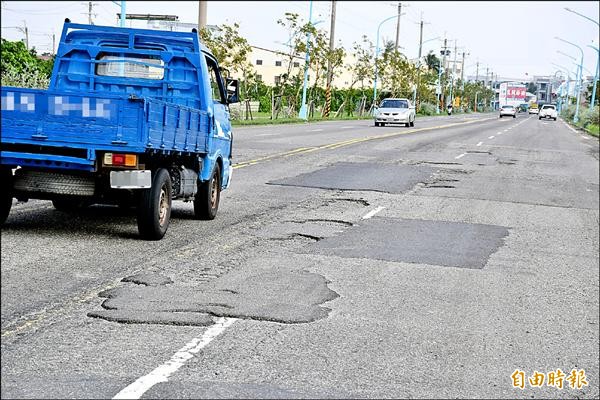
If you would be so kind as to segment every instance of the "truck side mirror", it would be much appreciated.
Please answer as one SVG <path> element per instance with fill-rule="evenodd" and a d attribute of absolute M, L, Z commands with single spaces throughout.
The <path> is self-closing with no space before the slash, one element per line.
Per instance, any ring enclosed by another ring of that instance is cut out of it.
<path fill-rule="evenodd" d="M 225 79 L 226 87 L 227 103 L 230 104 L 239 102 L 239 81 L 236 79 L 227 78 Z"/>

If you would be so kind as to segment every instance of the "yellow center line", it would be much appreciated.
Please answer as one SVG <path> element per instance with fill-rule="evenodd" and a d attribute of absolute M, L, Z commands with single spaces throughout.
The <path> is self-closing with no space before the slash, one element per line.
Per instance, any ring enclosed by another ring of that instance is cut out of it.
<path fill-rule="evenodd" d="M 412 133 L 459 126 L 460 125 L 471 124 L 475 122 L 480 122 L 497 119 L 494 117 L 489 118 L 468 120 L 464 122 L 455 123 L 402 131 L 398 131 L 382 135 L 370 136 L 342 141 L 314 147 L 306 147 L 294 149 L 286 152 L 271 155 L 251 160 L 238 163 L 233 165 L 234 169 L 242 168 L 278 158 L 289 157 L 295 155 L 305 154 L 320 150 L 331 149 L 335 149 L 353 144 L 399 136 Z"/>
<path fill-rule="evenodd" d="M 58 315 L 64 315 L 66 311 L 78 303 L 85 303 L 94 299 L 98 298 L 98 294 L 103 291 L 111 289 L 117 286 L 119 283 L 112 283 L 105 286 L 94 289 L 86 293 L 83 293 L 70 299 L 67 303 L 55 309 L 46 310 L 46 309 L 32 314 L 24 318 L 24 321 L 17 324 L 13 328 L 12 326 L 2 331 L 0 336 L 3 338 L 18 334 L 29 329 L 37 326 L 48 317 Z"/>

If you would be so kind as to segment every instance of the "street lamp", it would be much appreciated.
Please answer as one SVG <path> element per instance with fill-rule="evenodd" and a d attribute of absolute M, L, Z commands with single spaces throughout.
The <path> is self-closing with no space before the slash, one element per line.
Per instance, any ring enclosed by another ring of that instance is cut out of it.
<path fill-rule="evenodd" d="M 597 65 L 593 88 L 592 100 L 590 104 L 590 108 L 594 108 L 595 96 L 596 90 L 599 72 L 598 68 L 599 68 L 598 62 L 600 61 L 600 60 L 597 60 Z M 565 6 L 565 10 L 588 20 L 594 23 L 599 27 L 600 27 L 600 23 L 596 20 L 592 19 L 587 16 L 573 10 Z M 599 49 L 590 45 L 587 46 L 593 48 L 597 51 L 599 51 L 599 59 L 600 57 L 600 53 Z"/>
<path fill-rule="evenodd" d="M 592 19 L 571 9 L 567 7 L 565 7 L 565 10 L 580 16 L 593 22 L 597 25 L 600 26 L 600 24 L 599 22 Z"/>
<path fill-rule="evenodd" d="M 379 25 L 377 30 L 376 41 L 375 62 L 375 71 L 374 84 L 373 105 L 373 115 L 375 112 L 376 97 L 377 87 L 378 70 L 377 65 L 377 59 L 379 51 L 379 39 L 380 29 L 383 23 L 387 21 L 399 17 L 396 15 L 394 15 L 383 20 Z"/>
<path fill-rule="evenodd" d="M 567 106 L 570 105 L 569 97 L 570 91 L 570 74 L 569 69 L 560 65 L 553 63 L 551 64 L 559 68 L 564 72 L 567 74 L 567 88 L 566 86 L 567 94 Z"/>
<path fill-rule="evenodd" d="M 557 109 L 558 113 L 560 113 L 562 109 L 563 94 L 563 90 L 562 83 L 561 84 L 559 87 L 560 89 L 558 102 Z M 555 81 L 559 81 L 559 78 L 557 78 L 557 74 L 559 74 L 561 78 L 560 79 L 564 78 L 563 77 L 563 71 L 561 70 L 556 70 L 553 76 L 554 76 Z"/>
<path fill-rule="evenodd" d="M 577 123 L 579 119 L 578 115 L 579 113 L 580 95 L 581 87 L 582 69 L 583 67 L 584 53 L 581 47 L 573 43 L 559 37 L 555 36 L 555 39 L 562 41 L 575 47 L 579 49 L 581 53 L 581 58 L 579 70 L 579 74 L 577 90 L 576 109 L 573 121 Z"/>
<path fill-rule="evenodd" d="M 566 56 L 570 58 L 574 61 L 576 62 L 577 61 L 576 57 L 570 55 L 559 50 L 557 50 L 557 54 L 558 53 L 562 55 Z"/>
<path fill-rule="evenodd" d="M 599 70 L 600 64 L 599 66 L 600 58 L 600 52 L 599 48 L 589 45 L 587 46 L 592 48 L 598 52 L 597 65 L 594 80 L 593 88 L 592 97 L 590 105 L 590 109 L 593 109 L 595 102 L 596 91 L 597 87 L 597 83 L 599 76 Z"/>
<path fill-rule="evenodd" d="M 299 118 L 307 120 L 306 98 L 306 94 L 308 74 L 309 63 L 310 59 L 309 53 L 310 35 L 310 30 L 307 34 L 307 46 L 305 57 L 304 79 L 302 96 L 301 107 L 299 111 Z M 313 23 L 312 22 L 312 15 L 313 1 L 311 0 L 309 7 L 309 24 Z"/>
<path fill-rule="evenodd" d="M 310 30 L 307 34 L 307 41 L 305 59 L 304 77 L 303 84 L 303 89 L 302 96 L 301 107 L 299 111 L 299 118 L 307 120 L 307 114 L 306 97 L 308 76 L 309 68 L 310 57 L 309 53 L 310 49 Z M 309 24 L 313 26 L 313 27 L 324 21 L 321 20 L 314 23 L 310 22 L 312 14 L 312 0 L 311 0 L 310 5 Z"/>
<path fill-rule="evenodd" d="M 125 0 L 120 0 L 122 1 L 113 1 L 113 3 L 121 7 L 120 20 L 120 27 L 125 27 L 126 13 L 126 4 Z"/>

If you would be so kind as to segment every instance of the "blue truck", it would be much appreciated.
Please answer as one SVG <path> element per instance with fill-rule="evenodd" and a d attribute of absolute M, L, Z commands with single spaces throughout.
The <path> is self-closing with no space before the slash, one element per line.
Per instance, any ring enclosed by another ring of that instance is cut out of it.
<path fill-rule="evenodd" d="M 0 212 L 0 225 L 5 223 L 14 200 L 42 199 L 51 201 L 57 210 L 67 210 L 94 204 L 112 204 L 136 207 L 138 232 L 143 239 L 160 240 L 169 227 L 172 200 L 192 201 L 196 219 L 215 219 L 220 201 L 220 192 L 230 185 L 232 170 L 232 133 L 228 105 L 239 100 L 239 81 L 224 76 L 228 72 L 220 68 L 215 58 L 199 40 L 197 31 L 177 32 L 75 24 L 66 19 L 64 24 L 48 90 L 8 87 L 1 87 L 1 125 L 0 176 L 2 184 Z"/>

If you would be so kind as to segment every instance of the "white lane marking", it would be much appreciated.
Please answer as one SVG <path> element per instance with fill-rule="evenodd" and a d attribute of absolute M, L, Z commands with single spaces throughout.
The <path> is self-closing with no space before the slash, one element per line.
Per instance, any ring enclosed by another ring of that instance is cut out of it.
<path fill-rule="evenodd" d="M 496 137 L 492 135 L 493 136 L 489 136 L 488 139 L 492 139 Z"/>
<path fill-rule="evenodd" d="M 467 153 L 464 153 L 460 154 L 461 155 L 455 157 L 455 159 L 459 159 L 465 156 L 466 154 Z"/>
<path fill-rule="evenodd" d="M 373 216 L 383 210 L 385 207 L 380 206 L 375 209 L 371 211 L 361 218 L 363 219 L 363 220 L 372 218 Z"/>
<path fill-rule="evenodd" d="M 504 132 L 508 132 L 508 129 L 507 129 L 505 130 L 504 131 Z"/>
<path fill-rule="evenodd" d="M 340 129 L 346 129 L 355 128 L 352 126 L 344 126 L 340 127 Z"/>
<path fill-rule="evenodd" d="M 145 376 L 141 377 L 114 396 L 113 399 L 139 399 L 147 391 L 157 383 L 167 382 L 169 377 L 189 360 L 197 353 L 237 320 L 237 318 L 229 318 L 221 317 L 216 320 L 214 325 L 210 326 L 200 338 L 194 338 L 182 348 L 173 355 L 170 360 L 161 365 Z"/>
<path fill-rule="evenodd" d="M 279 133 L 263 133 L 265 134 L 260 134 L 256 135 L 257 137 L 270 136 L 276 135 Z"/>
<path fill-rule="evenodd" d="M 497 132 L 498 135 L 502 134 L 501 130 L 500 132 Z"/>
<path fill-rule="evenodd" d="M 591 139 L 589 138 L 591 137 L 582 135 L 580 136 L 584 139 Z"/>
<path fill-rule="evenodd" d="M 484 142 L 480 142 L 475 146 L 481 146 L 483 143 Z"/>
<path fill-rule="evenodd" d="M 311 132 L 319 132 L 325 130 L 323 129 L 322 129 L 318 128 L 320 129 L 315 129 L 308 131 Z"/>

